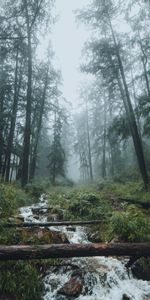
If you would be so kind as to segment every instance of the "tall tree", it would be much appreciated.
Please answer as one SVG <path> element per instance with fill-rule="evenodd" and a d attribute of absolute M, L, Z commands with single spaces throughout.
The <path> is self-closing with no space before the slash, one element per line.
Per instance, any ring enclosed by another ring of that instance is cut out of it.
<path fill-rule="evenodd" d="M 143 149 L 142 142 L 140 138 L 137 125 L 135 116 L 129 91 L 126 78 L 122 59 L 120 51 L 120 46 L 117 41 L 114 29 L 112 23 L 112 19 L 116 13 L 116 7 L 111 0 L 101 2 L 94 0 L 92 4 L 94 5 L 90 9 L 82 13 L 81 13 L 80 17 L 82 20 L 92 24 L 97 28 L 100 29 L 101 35 L 105 25 L 105 35 L 110 35 L 110 39 L 113 44 L 115 59 L 118 65 L 118 79 L 120 83 L 120 87 L 123 87 L 122 94 L 122 98 L 126 112 L 128 120 L 133 141 L 139 167 L 143 181 L 146 188 L 149 184 L 149 180 L 145 161 Z"/>

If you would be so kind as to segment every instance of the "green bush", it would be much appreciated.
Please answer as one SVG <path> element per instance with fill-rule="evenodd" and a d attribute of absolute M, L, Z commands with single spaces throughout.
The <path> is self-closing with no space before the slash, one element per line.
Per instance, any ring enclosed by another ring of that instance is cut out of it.
<path fill-rule="evenodd" d="M 35 197 L 38 198 L 44 193 L 46 192 L 46 182 L 45 184 L 43 183 L 33 182 L 35 183 L 28 183 L 25 188 L 25 191 Z"/>
<path fill-rule="evenodd" d="M 20 262 L 14 263 L 8 262 L 10 263 L 1 263 L 0 266 L 0 294 L 5 294 L 3 293 L 9 294 L 14 296 L 18 299 L 25 300 L 31 300 L 35 299 L 37 300 L 41 300 L 42 298 L 41 296 L 44 288 L 43 285 L 42 280 L 39 274 L 34 266 L 30 263 Z"/>
<path fill-rule="evenodd" d="M 126 212 L 115 212 L 112 217 L 111 219 L 110 226 L 110 233 L 112 236 L 117 235 L 122 240 L 126 242 L 128 241 L 133 242 L 145 242 L 150 240 L 149 231 L 150 233 L 150 223 L 149 219 L 145 217 L 143 213 L 133 206 L 130 206 L 127 210 Z"/>
<path fill-rule="evenodd" d="M 12 216 L 15 212 L 17 208 L 22 206 L 29 205 L 33 203 L 33 199 L 28 195 L 20 188 L 12 184 L 6 184 L 0 183 L 0 214 L 1 218 L 6 218 Z"/>

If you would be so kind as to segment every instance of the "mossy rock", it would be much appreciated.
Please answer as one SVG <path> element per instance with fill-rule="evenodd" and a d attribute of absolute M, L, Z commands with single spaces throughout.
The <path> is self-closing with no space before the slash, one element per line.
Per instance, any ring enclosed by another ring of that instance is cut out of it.
<path fill-rule="evenodd" d="M 20 229 L 17 234 L 18 238 L 18 243 L 25 244 L 54 244 L 69 243 L 69 242 L 66 235 L 65 234 L 57 231 L 50 231 L 50 230 L 46 228 L 34 227 L 35 228 L 30 228 Z"/>
<path fill-rule="evenodd" d="M 150 258 L 142 258 L 138 260 L 132 267 L 132 271 L 134 276 L 139 279 L 150 281 Z"/>

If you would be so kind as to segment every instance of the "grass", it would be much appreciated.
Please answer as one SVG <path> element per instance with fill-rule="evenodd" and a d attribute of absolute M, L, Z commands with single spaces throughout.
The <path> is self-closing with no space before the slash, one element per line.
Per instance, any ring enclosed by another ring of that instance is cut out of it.
<path fill-rule="evenodd" d="M 48 201 L 48 205 L 51 209 L 51 213 L 56 214 L 65 220 L 82 220 L 101 219 L 103 222 L 99 225 L 89 227 L 89 234 L 96 233 L 101 241 L 109 241 L 117 237 L 119 241 L 128 242 L 150 242 L 150 228 L 149 211 L 131 204 L 121 204 L 118 198 L 132 198 L 150 202 L 150 191 L 144 192 L 141 182 L 114 183 L 106 181 L 98 184 L 94 184 L 87 186 L 63 187 L 50 187 L 47 185 L 39 184 L 28 185 L 25 191 L 13 184 L 0 184 L 0 214 L 1 218 L 0 227 L 0 244 L 11 244 L 26 243 L 26 233 L 18 236 L 14 229 L 5 230 L 2 223 L 8 221 L 10 217 L 14 216 L 17 212 L 18 207 L 32 204 L 47 189 Z M 14 262 L 0 263 L 0 294 L 9 294 L 15 296 L 16 299 L 27 300 L 33 299 L 40 300 L 42 297 L 43 289 L 41 273 L 37 267 L 39 264 L 44 266 L 44 270 L 51 263 L 51 259 L 47 261 L 28 262 Z M 32 243 L 38 243 L 33 235 Z M 115 198 L 115 202 L 111 201 Z"/>

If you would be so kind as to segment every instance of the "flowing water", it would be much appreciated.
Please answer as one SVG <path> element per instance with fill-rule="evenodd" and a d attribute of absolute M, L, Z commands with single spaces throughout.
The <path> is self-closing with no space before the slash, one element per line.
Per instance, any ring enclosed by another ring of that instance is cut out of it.
<path fill-rule="evenodd" d="M 59 294 L 58 291 L 69 281 L 71 277 L 76 277 L 81 280 L 83 286 L 82 293 L 75 299 L 82 300 L 150 300 L 150 282 L 133 278 L 132 273 L 128 273 L 125 267 L 126 259 L 120 259 L 101 257 L 94 257 L 92 258 L 76 258 L 65 260 L 66 266 L 49 268 L 50 269 L 44 279 L 45 291 L 43 298 L 43 300 L 70 300 L 75 298 L 71 297 L 65 296 Z M 46 212 L 47 200 L 46 195 L 42 195 L 38 204 L 28 207 L 21 208 L 20 213 L 24 219 L 25 222 L 38 222 L 40 221 L 47 222 Z M 66 234 L 70 243 L 89 243 L 87 238 L 86 229 L 79 227 L 65 227 L 52 227 L 49 229 L 63 232 Z M 33 211 L 40 208 L 40 214 L 34 216 Z M 75 265 L 75 269 L 71 266 L 71 265 Z"/>

